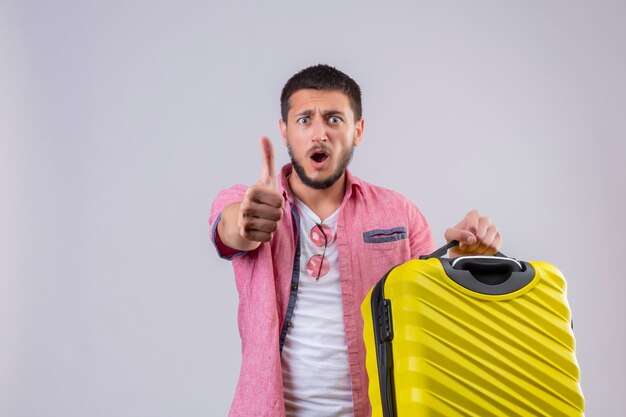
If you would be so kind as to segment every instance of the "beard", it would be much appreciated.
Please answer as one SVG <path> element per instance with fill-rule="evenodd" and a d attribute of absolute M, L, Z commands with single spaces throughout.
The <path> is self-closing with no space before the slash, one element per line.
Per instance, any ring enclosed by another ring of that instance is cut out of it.
<path fill-rule="evenodd" d="M 330 176 L 324 179 L 316 180 L 307 176 L 307 175 L 302 165 L 294 158 L 291 147 L 287 145 L 288 152 L 294 169 L 302 183 L 312 188 L 320 190 L 329 188 L 337 182 L 344 174 L 354 154 L 354 146 L 352 146 L 349 152 L 341 156 L 341 159 L 338 167 Z"/>

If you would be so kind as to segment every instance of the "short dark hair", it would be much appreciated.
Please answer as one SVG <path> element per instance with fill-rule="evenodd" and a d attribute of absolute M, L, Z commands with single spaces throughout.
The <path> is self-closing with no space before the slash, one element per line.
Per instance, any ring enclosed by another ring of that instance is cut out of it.
<path fill-rule="evenodd" d="M 345 94 L 349 98 L 356 122 L 362 118 L 361 92 L 360 87 L 354 80 L 344 73 L 333 67 L 323 64 L 319 64 L 304 69 L 292 76 L 287 82 L 283 88 L 281 95 L 281 116 L 284 122 L 287 123 L 287 117 L 290 106 L 290 99 L 293 94 L 299 90 L 304 89 L 312 89 L 326 91 L 339 91 Z"/>

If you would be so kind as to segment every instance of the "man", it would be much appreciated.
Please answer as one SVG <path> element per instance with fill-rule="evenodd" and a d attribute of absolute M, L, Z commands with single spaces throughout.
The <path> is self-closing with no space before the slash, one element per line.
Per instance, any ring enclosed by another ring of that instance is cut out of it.
<path fill-rule="evenodd" d="M 393 266 L 434 251 L 435 247 L 429 226 L 417 207 L 398 193 L 369 184 L 352 175 L 347 169 L 355 147 L 361 143 L 364 128 L 359 85 L 344 73 L 325 65 L 317 65 L 298 72 L 286 83 L 281 95 L 280 132 L 292 160 L 279 173 L 275 172 L 273 147 L 268 137 L 261 138 L 262 166 L 259 182 L 248 187 L 236 186 L 220 192 L 213 204 L 210 222 L 213 241 L 221 257 L 232 260 L 239 297 L 239 325 L 242 342 L 241 372 L 230 416 L 368 416 L 371 412 L 367 395 L 367 376 L 364 364 L 365 348 L 362 339 L 363 324 L 359 307 L 370 288 Z M 460 223 L 444 232 L 447 240 L 458 240 L 462 243 L 451 251 L 451 256 L 470 254 L 494 254 L 500 247 L 500 234 L 489 219 L 472 210 Z"/>

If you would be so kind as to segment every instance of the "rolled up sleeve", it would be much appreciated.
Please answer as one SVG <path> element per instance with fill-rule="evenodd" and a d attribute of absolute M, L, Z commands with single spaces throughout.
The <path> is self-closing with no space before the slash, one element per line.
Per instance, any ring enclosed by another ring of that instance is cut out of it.
<path fill-rule="evenodd" d="M 228 247 L 221 239 L 217 230 L 217 227 L 221 218 L 223 209 L 229 204 L 241 201 L 243 198 L 247 187 L 242 185 L 235 185 L 233 187 L 220 191 L 214 200 L 212 205 L 209 223 L 210 236 L 219 256 L 224 259 L 231 260 L 246 253 L 245 251 L 238 250 Z"/>

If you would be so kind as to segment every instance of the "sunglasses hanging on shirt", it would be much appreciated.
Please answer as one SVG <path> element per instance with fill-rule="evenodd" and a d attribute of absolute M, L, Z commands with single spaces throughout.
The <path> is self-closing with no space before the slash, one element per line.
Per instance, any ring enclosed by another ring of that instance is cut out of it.
<path fill-rule="evenodd" d="M 328 225 L 316 223 L 310 231 L 309 236 L 310 240 L 314 245 L 323 249 L 322 255 L 318 254 L 311 256 L 307 263 L 306 269 L 310 276 L 317 281 L 328 273 L 330 269 L 330 264 L 325 256 L 327 247 L 332 238 L 332 230 Z"/>

